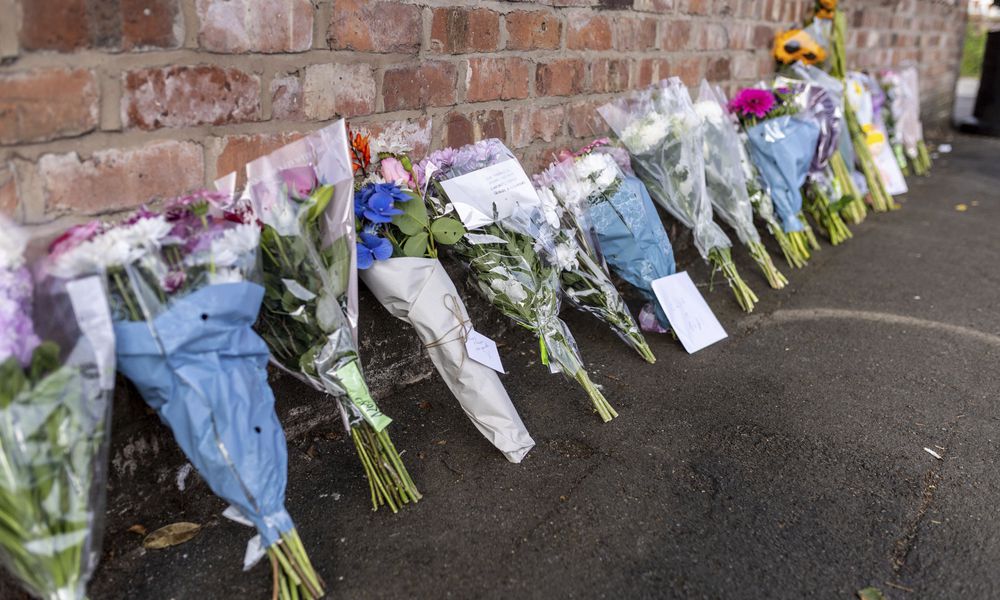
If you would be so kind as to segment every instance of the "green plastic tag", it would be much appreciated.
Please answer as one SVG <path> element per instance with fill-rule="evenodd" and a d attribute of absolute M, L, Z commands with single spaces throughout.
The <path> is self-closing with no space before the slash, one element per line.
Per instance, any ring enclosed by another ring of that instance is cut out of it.
<path fill-rule="evenodd" d="M 341 384 L 346 391 L 351 402 L 359 411 L 367 422 L 379 433 L 383 430 L 393 421 L 382 413 L 370 394 L 360 369 L 356 361 L 351 361 L 337 371 L 337 376 Z"/>

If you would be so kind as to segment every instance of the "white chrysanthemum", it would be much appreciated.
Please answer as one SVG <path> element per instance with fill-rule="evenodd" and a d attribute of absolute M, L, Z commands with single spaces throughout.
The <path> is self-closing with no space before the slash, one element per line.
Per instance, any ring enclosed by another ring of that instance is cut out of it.
<path fill-rule="evenodd" d="M 592 177 L 601 171 L 606 167 L 606 163 L 601 159 L 604 155 L 596 153 L 590 153 L 579 159 L 576 163 L 576 172 L 583 178 L 587 178 Z"/>
<path fill-rule="evenodd" d="M 522 285 L 517 281 L 506 279 L 496 279 L 491 282 L 491 287 L 499 294 L 505 295 L 512 302 L 516 304 L 522 302 L 527 298 L 527 294 Z"/>
<path fill-rule="evenodd" d="M 561 225 L 562 210 L 557 199 L 553 193 L 549 188 L 538 188 L 537 193 L 540 203 L 541 212 L 544 217 L 547 224 L 554 229 L 559 229 Z"/>
<path fill-rule="evenodd" d="M 59 277 L 70 278 L 85 274 L 100 272 L 109 268 L 120 267 L 134 262 L 143 256 L 147 249 L 143 246 L 137 246 L 132 243 L 132 238 L 123 228 L 113 228 L 79 245 L 62 255 L 53 266 L 53 273 Z"/>
<path fill-rule="evenodd" d="M 720 105 L 716 101 L 707 100 L 705 101 L 700 101 L 694 104 L 694 110 L 702 121 L 711 123 L 716 126 L 723 122 L 724 114 Z"/>
<path fill-rule="evenodd" d="M 558 268 L 563 271 L 572 271 L 577 269 L 579 265 L 578 258 L 578 252 L 575 243 L 568 242 L 564 242 L 556 245 L 552 256 L 553 260 Z"/>
<path fill-rule="evenodd" d="M 11 226 L 6 228 L 0 235 L 0 269 L 5 270 L 11 270 L 21 267 L 24 261 L 23 254 L 26 246 L 27 240 L 23 233 L 15 227 Z"/>
<path fill-rule="evenodd" d="M 248 255 L 254 252 L 259 245 L 259 228 L 252 224 L 240 224 L 235 227 L 225 230 L 222 236 L 212 241 L 211 248 L 211 258 L 216 266 L 222 268 L 231 267 L 235 265 Z"/>
<path fill-rule="evenodd" d="M 161 214 L 153 217 L 143 218 L 128 226 L 116 228 L 122 238 L 132 247 L 147 248 L 160 248 L 163 239 L 169 235 L 172 227 Z"/>
<path fill-rule="evenodd" d="M 661 142 L 669 134 L 670 124 L 663 115 L 653 112 L 638 120 L 631 123 L 622 134 L 622 140 L 632 153 L 645 153 Z"/>
<path fill-rule="evenodd" d="M 230 283 L 238 283 L 244 281 L 244 276 L 240 269 L 236 268 L 223 268 L 208 274 L 208 280 L 209 284 L 214 285 Z"/>
<path fill-rule="evenodd" d="M 614 183 L 618 176 L 617 169 L 612 165 L 608 165 L 598 176 L 595 181 L 596 187 L 601 190 L 605 189 Z"/>

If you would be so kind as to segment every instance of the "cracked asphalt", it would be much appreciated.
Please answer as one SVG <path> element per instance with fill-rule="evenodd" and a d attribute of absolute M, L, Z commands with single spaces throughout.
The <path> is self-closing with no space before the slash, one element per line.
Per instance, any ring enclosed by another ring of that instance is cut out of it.
<path fill-rule="evenodd" d="M 843 247 L 824 246 L 807 268 L 789 273 L 790 287 L 770 292 L 745 259 L 738 264 L 763 301 L 753 315 L 742 315 L 726 289 L 703 290 L 731 337 L 691 357 L 667 335 L 650 339 L 659 362 L 648 366 L 587 315 L 565 313 L 588 365 L 621 417 L 605 426 L 590 412 L 584 393 L 539 365 L 534 338 L 515 330 L 499 341 L 508 372 L 504 382 L 538 444 L 521 465 L 508 464 L 472 427 L 436 376 L 403 388 L 382 406 L 397 421 L 390 431 L 426 499 L 396 514 L 373 511 L 353 450 L 336 428 L 324 426 L 290 441 L 288 507 L 332 598 L 852 598 L 861 587 L 877 586 L 890 598 L 1000 598 L 1000 484 L 995 461 L 1000 433 L 1000 182 L 998 141 L 958 136 L 953 153 L 940 156 L 930 179 L 913 180 L 900 212 L 870 216 Z M 183 493 L 150 494 L 130 507 L 110 506 L 104 558 L 91 587 L 91 599 L 266 598 L 271 574 L 263 564 L 245 574 L 240 566 L 250 530 L 219 517 L 224 505 L 192 474 Z M 139 523 L 150 529 L 183 519 L 206 526 L 194 540 L 171 549 L 145 552 L 130 526 Z M 679 256 L 697 283 L 708 282 L 708 272 L 690 251 Z M 284 393 L 312 394 L 294 382 L 280 381 Z M 138 477 L 137 485 L 173 487 Z"/>

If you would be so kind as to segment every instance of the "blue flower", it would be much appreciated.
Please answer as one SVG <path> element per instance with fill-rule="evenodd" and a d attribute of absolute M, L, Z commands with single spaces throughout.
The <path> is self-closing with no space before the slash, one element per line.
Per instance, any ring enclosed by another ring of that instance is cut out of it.
<path fill-rule="evenodd" d="M 394 215 L 402 214 L 402 211 L 394 207 L 396 202 L 407 202 L 411 197 L 395 184 L 387 183 L 367 184 L 355 194 L 355 216 L 377 223 L 389 223 Z"/>
<path fill-rule="evenodd" d="M 373 266 L 375 260 L 385 260 L 391 257 L 393 251 L 391 243 L 386 239 L 370 233 L 363 232 L 359 234 L 360 239 L 357 243 L 357 267 L 361 270 L 365 270 Z"/>

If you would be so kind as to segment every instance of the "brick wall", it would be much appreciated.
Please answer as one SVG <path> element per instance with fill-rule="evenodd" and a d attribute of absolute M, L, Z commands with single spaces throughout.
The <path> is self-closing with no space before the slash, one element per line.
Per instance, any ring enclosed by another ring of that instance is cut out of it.
<path fill-rule="evenodd" d="M 769 45 L 776 30 L 801 21 L 809 0 L 552 0 L 533 2 L 450 2 L 446 0 L 0 0 L 0 210 L 29 223 L 121 210 L 152 198 L 175 195 L 242 166 L 245 162 L 341 115 L 378 132 L 390 121 L 406 121 L 403 131 L 422 153 L 428 146 L 453 145 L 488 136 L 504 138 L 533 168 L 549 160 L 553 147 L 576 144 L 605 130 L 593 108 L 619 92 L 674 74 L 693 84 L 703 76 L 726 83 L 751 83 L 772 73 Z M 943 115 L 950 103 L 965 12 L 958 0 L 842 0 L 849 14 L 854 64 L 875 67 L 920 61 L 927 114 Z"/>

